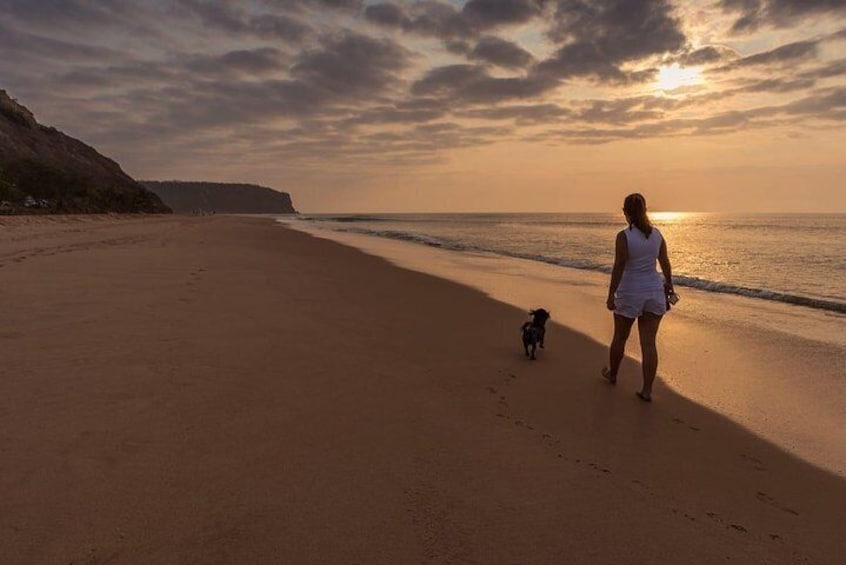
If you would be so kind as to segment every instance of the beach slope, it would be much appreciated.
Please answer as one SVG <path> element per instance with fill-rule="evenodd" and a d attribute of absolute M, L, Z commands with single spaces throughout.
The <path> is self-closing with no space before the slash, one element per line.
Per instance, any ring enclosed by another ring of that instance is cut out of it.
<path fill-rule="evenodd" d="M 663 389 L 650 406 L 635 399 L 638 367 L 627 361 L 620 385 L 612 388 L 598 377 L 607 353 L 604 346 L 554 323 L 547 331 L 547 347 L 533 363 L 521 355 L 519 329 L 526 313 L 457 284 L 395 267 L 384 260 L 259 219 L 216 217 L 0 219 L 0 276 L 3 325 L 0 329 L 0 563 L 726 563 L 841 563 L 846 482 L 779 450 L 714 413 Z"/>

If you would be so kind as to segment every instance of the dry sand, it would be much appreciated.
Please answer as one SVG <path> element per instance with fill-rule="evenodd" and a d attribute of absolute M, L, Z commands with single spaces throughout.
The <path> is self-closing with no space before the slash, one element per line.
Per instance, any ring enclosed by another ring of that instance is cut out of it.
<path fill-rule="evenodd" d="M 716 414 L 665 390 L 651 406 L 634 398 L 635 378 L 613 389 L 597 376 L 607 354 L 603 346 L 557 324 L 548 329 L 548 347 L 533 364 L 521 357 L 518 330 L 525 313 L 462 286 L 392 266 L 384 260 L 259 219 L 170 217 L 136 219 L 102 218 L 0 219 L 0 355 L 0 563 L 592 563 L 843 563 L 846 482 L 776 449 Z"/>

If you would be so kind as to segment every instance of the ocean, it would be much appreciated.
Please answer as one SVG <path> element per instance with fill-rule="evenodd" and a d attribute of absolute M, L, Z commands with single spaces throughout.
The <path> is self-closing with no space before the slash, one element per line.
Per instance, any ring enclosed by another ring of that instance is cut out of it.
<path fill-rule="evenodd" d="M 695 213 L 656 213 L 652 221 L 668 241 L 676 286 L 794 304 L 826 311 L 846 313 L 846 214 L 772 215 L 738 215 Z M 409 241 L 450 250 L 484 252 L 531 260 L 564 267 L 609 273 L 613 261 L 614 237 L 625 225 L 621 214 L 387 214 L 383 215 L 302 215 L 299 220 L 327 229 Z"/>
<path fill-rule="evenodd" d="M 651 219 L 667 240 L 680 302 L 665 319 L 659 334 L 660 380 L 676 392 L 723 415 L 778 446 L 821 467 L 846 477 L 846 214 L 762 215 L 655 213 Z M 554 321 L 606 345 L 613 332 L 612 318 L 605 306 L 616 232 L 626 227 L 621 214 L 412 214 L 338 215 L 324 214 L 277 218 L 291 227 L 361 249 L 403 267 L 424 272 L 478 289 L 492 298 L 524 310 L 540 306 L 552 311 Z M 626 355 L 640 358 L 635 337 L 630 342 Z M 626 375 L 623 386 L 635 387 L 640 375 Z M 515 319 L 502 321 L 517 326 L 523 321 L 518 312 Z M 546 356 L 555 353 L 553 332 Z M 606 360 L 596 359 L 597 373 Z"/>

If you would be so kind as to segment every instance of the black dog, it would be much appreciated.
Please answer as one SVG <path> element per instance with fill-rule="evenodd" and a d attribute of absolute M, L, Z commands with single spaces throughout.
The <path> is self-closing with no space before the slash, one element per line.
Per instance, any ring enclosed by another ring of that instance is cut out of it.
<path fill-rule="evenodd" d="M 536 359 L 535 355 L 536 347 L 544 348 L 545 326 L 546 321 L 551 317 L 551 313 L 542 308 L 529 311 L 529 315 L 532 315 L 532 320 L 526 322 L 521 326 L 522 340 L 526 356 L 533 360 Z M 531 347 L 531 352 L 528 348 Z"/>

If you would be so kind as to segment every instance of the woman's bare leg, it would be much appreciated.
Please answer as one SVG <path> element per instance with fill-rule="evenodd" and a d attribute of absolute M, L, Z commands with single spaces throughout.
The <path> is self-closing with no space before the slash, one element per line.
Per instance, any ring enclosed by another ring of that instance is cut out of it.
<path fill-rule="evenodd" d="M 634 320 L 614 313 L 614 336 L 610 345 L 609 360 L 609 368 L 607 372 L 603 371 L 605 378 L 612 382 L 616 381 L 617 374 L 625 353 L 625 348 Z"/>
<path fill-rule="evenodd" d="M 645 313 L 638 318 L 638 328 L 642 352 L 643 386 L 639 394 L 645 401 L 651 398 L 653 383 L 657 372 L 658 362 L 658 354 L 657 350 L 656 339 L 662 316 L 649 313 Z"/>

